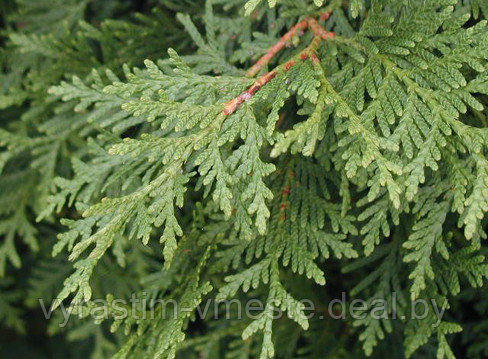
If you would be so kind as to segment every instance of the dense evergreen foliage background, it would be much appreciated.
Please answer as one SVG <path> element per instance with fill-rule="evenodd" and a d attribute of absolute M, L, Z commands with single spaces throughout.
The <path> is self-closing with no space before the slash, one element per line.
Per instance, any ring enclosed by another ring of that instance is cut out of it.
<path fill-rule="evenodd" d="M 0 358 L 41 358 L 249 358 L 488 358 L 488 319 L 486 217 L 488 210 L 488 23 L 488 0 L 0 0 L 1 40 L 0 117 Z M 255 318 L 230 309 L 216 314 L 212 304 L 206 316 L 196 314 L 210 300 L 236 300 L 244 305 L 254 298 L 264 304 Z M 168 317 L 144 317 L 151 308 L 126 304 L 132 298 L 177 302 Z M 328 305 L 345 294 L 347 309 L 359 298 L 368 306 L 357 316 L 333 319 L 340 307 Z M 428 304 L 425 318 L 410 315 L 418 300 Z M 114 299 L 125 301 L 124 318 L 113 308 Z M 67 325 L 63 325 L 65 310 L 74 310 Z M 99 308 L 107 309 L 103 319 L 92 315 Z M 49 321 L 44 317 L 49 308 L 58 307 Z M 301 299 L 313 302 L 311 314 Z M 382 318 L 373 314 L 384 304 Z"/>

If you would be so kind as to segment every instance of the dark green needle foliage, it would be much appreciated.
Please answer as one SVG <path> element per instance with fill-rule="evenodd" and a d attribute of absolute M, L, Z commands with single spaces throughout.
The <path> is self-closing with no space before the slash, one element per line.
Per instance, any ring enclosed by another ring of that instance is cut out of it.
<path fill-rule="evenodd" d="M 147 358 L 387 358 L 488 358 L 488 267 L 486 234 L 488 203 L 488 0 L 477 0 L 2 0 L 0 43 L 0 357 Z M 246 72 L 298 23 L 309 25 L 293 34 L 255 73 Z M 344 295 L 347 309 L 359 298 L 365 304 L 353 315 L 337 316 L 338 307 L 328 304 Z M 239 302 L 244 309 L 251 299 L 262 304 L 252 317 L 228 304 Z M 422 318 L 411 314 L 417 302 L 427 303 Z M 153 303 L 173 302 L 170 316 Z M 130 305 L 133 299 L 153 301 L 152 305 Z"/>

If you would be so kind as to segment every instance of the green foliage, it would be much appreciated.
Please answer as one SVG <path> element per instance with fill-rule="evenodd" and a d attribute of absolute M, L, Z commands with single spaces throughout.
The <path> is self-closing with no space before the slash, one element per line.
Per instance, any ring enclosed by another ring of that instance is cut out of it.
<path fill-rule="evenodd" d="M 341 0 L 78 1 L 17 0 L 1 2 L 2 30 L 0 105 L 0 315 L 3 331 L 29 333 L 29 314 L 57 308 L 45 329 L 63 355 L 127 358 L 253 358 L 394 357 L 485 358 L 488 299 L 482 290 L 488 277 L 486 230 L 488 206 L 487 114 L 488 78 L 488 8 L 482 0 Z M 288 45 L 261 69 L 258 83 L 245 72 L 296 23 L 311 17 L 336 36 L 321 40 L 310 31 L 297 32 Z M 347 292 L 346 308 L 353 308 L 356 299 L 363 299 L 367 307 L 358 310 L 359 315 L 335 321 L 337 308 L 327 304 Z M 252 300 L 262 301 L 257 315 L 248 317 L 228 304 L 235 300 L 244 307 Z M 142 299 L 176 303 L 168 313 L 164 307 L 142 305 Z M 419 300 L 426 304 L 427 315 L 420 319 L 414 315 Z M 68 325 L 60 327 L 66 313 L 72 313 Z M 319 19 L 325 11 L 331 14 L 328 20 Z M 102 317 L 92 318 L 95 311 L 105 312 Z M 311 314 L 304 300 L 313 302 Z M 136 297 L 140 305 L 127 304 Z"/>

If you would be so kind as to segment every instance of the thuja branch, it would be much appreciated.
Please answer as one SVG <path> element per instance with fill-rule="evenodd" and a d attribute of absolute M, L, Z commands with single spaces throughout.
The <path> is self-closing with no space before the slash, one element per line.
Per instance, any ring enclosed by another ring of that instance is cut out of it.
<path fill-rule="evenodd" d="M 314 33 L 315 37 L 308 47 L 302 51 L 295 57 L 262 76 L 246 91 L 242 93 L 237 97 L 226 103 L 222 112 L 226 117 L 235 112 L 244 102 L 248 101 L 264 86 L 272 80 L 281 72 L 285 72 L 292 68 L 297 62 L 309 59 L 313 62 L 318 63 L 319 61 L 316 52 L 319 45 L 322 40 L 330 39 L 335 37 L 335 33 L 327 31 L 314 17 L 308 17 L 297 24 L 282 37 L 264 56 L 259 59 L 253 67 L 251 67 L 247 73 L 248 76 L 252 77 L 256 74 L 275 57 L 277 53 L 281 51 L 291 40 L 296 35 L 302 35 L 304 30 L 309 29 Z M 320 16 L 320 20 L 327 20 L 331 13 L 325 13 Z"/>

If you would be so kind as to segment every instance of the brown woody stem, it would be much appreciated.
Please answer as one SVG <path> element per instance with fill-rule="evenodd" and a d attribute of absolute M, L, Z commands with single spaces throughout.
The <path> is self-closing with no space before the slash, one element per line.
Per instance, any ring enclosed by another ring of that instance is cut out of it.
<path fill-rule="evenodd" d="M 267 53 L 263 56 L 248 70 L 247 75 L 249 77 L 253 77 L 265 66 L 283 49 L 290 44 L 294 36 L 298 35 L 299 36 L 308 28 L 309 24 L 306 18 L 297 24 L 284 35 L 280 39 L 276 44 L 269 49 Z"/>
<path fill-rule="evenodd" d="M 308 21 L 309 27 L 317 37 L 319 37 L 325 40 L 335 37 L 335 33 L 327 31 L 326 29 L 322 27 L 316 19 L 312 18 L 308 18 Z"/>
<path fill-rule="evenodd" d="M 260 77 L 248 90 L 244 92 L 236 98 L 227 103 L 224 108 L 223 113 L 226 117 L 227 116 L 233 113 L 245 102 L 251 99 L 257 91 L 259 91 L 262 87 L 268 83 L 277 75 L 277 71 L 272 71 Z"/>
<path fill-rule="evenodd" d="M 276 56 L 276 54 L 286 47 L 293 37 L 308 28 L 314 33 L 315 37 L 309 46 L 295 57 L 284 64 L 279 66 L 274 70 L 269 72 L 262 76 L 246 91 L 242 93 L 237 97 L 226 103 L 222 112 L 224 116 L 228 116 L 234 113 L 244 102 L 248 101 L 264 86 L 276 77 L 280 71 L 288 72 L 299 60 L 303 61 L 309 59 L 316 64 L 320 62 L 316 54 L 316 50 L 321 41 L 335 37 L 335 33 L 328 31 L 320 25 L 315 18 L 310 17 L 300 22 L 287 32 L 264 56 L 260 58 L 256 64 L 249 69 L 247 76 L 253 77 Z M 320 17 L 321 20 L 329 19 L 330 13 L 323 13 Z"/>
<path fill-rule="evenodd" d="M 246 75 L 249 77 L 253 77 L 277 55 L 282 50 L 290 44 L 294 36 L 301 36 L 305 30 L 311 26 L 313 26 L 312 30 L 315 34 L 320 36 L 325 39 L 328 38 L 333 37 L 332 33 L 328 32 L 312 17 L 308 17 L 297 24 L 289 30 L 286 34 L 282 36 L 278 42 L 269 49 L 267 53 L 260 58 L 248 71 Z M 322 12 L 319 17 L 321 21 L 325 21 L 329 19 L 331 12 Z"/>

